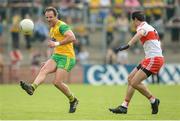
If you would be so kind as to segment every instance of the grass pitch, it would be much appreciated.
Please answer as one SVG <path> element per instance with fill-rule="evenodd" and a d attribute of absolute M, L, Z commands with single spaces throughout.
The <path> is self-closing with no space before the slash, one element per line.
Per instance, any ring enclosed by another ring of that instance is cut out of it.
<path fill-rule="evenodd" d="M 145 120 L 175 120 L 180 119 L 180 85 L 173 85 L 169 86 L 165 85 L 149 85 L 150 90 L 158 97 L 159 97 L 161 101 L 160 106 L 160 110 L 158 115 L 151 115 L 150 102 L 138 92 L 136 92 L 131 102 L 129 107 L 128 114 L 122 115 L 124 114 L 113 114 L 107 110 L 110 107 L 115 107 L 123 101 L 126 90 L 126 86 L 121 86 L 117 85 L 111 86 L 102 86 L 80 85 L 70 85 L 71 90 L 75 93 L 79 100 L 79 104 L 76 113 L 72 114 L 68 114 L 69 105 L 68 101 L 64 95 L 56 89 L 53 85 L 44 84 L 40 85 L 32 97 L 28 95 L 21 89 L 19 85 L 0 85 L 0 119 L 3 120 L 38 120 L 140 120 L 138 119 Z"/>

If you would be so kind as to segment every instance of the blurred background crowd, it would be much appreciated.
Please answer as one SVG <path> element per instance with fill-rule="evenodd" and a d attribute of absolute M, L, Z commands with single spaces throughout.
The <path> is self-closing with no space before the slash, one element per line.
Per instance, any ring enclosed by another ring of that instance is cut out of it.
<path fill-rule="evenodd" d="M 0 77 L 2 81 L 3 79 L 10 80 L 19 80 L 19 70 L 24 71 L 30 71 L 32 78 L 36 75 L 39 69 L 41 62 L 45 61 L 50 55 L 52 50 L 47 47 L 47 42 L 49 29 L 44 18 L 43 10 L 48 6 L 53 6 L 57 8 L 59 13 L 59 18 L 69 24 L 79 41 L 79 43 L 75 45 L 75 49 L 77 57 L 77 61 L 79 66 L 86 64 L 135 64 L 144 57 L 142 46 L 138 43 L 129 50 L 121 52 L 115 53 L 114 50 L 116 47 L 129 41 L 136 31 L 131 22 L 131 12 L 135 10 L 143 10 L 146 15 L 146 21 L 155 27 L 159 33 L 160 38 L 162 42 L 162 46 L 166 61 L 166 63 L 179 63 L 180 59 L 179 55 L 180 49 L 180 0 L 0 0 Z M 24 18 L 29 18 L 33 20 L 35 24 L 34 34 L 25 36 L 20 33 L 19 22 Z"/>

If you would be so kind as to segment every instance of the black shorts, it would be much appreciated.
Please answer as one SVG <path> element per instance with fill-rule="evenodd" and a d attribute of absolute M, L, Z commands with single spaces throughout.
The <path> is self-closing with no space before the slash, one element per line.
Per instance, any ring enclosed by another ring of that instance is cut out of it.
<path fill-rule="evenodd" d="M 147 76 L 148 77 L 153 74 L 152 72 L 141 66 L 141 64 L 140 64 L 136 67 L 139 71 L 140 68 Z"/>

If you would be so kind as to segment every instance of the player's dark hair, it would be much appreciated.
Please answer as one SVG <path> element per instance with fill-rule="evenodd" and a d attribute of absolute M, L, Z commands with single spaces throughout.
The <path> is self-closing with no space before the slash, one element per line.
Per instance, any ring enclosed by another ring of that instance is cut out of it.
<path fill-rule="evenodd" d="M 48 11 L 53 11 L 54 15 L 57 16 L 58 16 L 58 12 L 56 8 L 54 7 L 50 7 L 52 6 L 48 7 L 47 7 L 44 12 L 45 13 Z"/>
<path fill-rule="evenodd" d="M 145 21 L 145 16 L 143 12 L 141 11 L 136 11 L 132 13 L 132 19 L 135 20 L 135 18 L 140 21 Z"/>

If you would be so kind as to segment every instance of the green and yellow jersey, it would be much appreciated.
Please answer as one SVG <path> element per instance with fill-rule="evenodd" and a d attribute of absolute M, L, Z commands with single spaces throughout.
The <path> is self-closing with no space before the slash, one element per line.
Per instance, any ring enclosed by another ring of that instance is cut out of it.
<path fill-rule="evenodd" d="M 62 42 L 60 41 L 64 40 L 65 37 L 64 34 L 66 31 L 71 30 L 71 29 L 67 24 L 62 21 L 59 20 L 54 27 L 51 27 L 50 32 L 50 37 L 54 40 L 58 42 Z M 73 43 L 68 43 L 68 44 L 57 46 L 54 48 L 54 54 L 64 55 L 70 58 L 75 58 L 75 54 L 73 46 Z"/>

